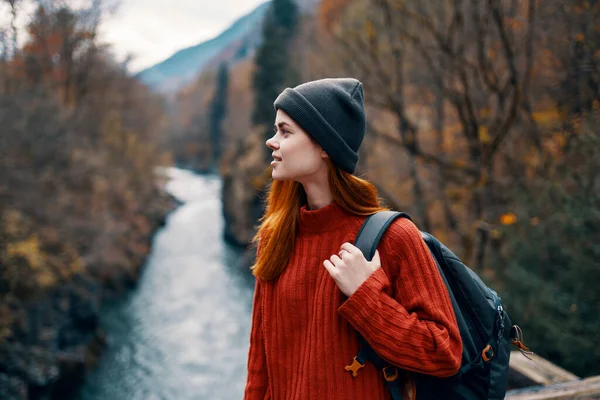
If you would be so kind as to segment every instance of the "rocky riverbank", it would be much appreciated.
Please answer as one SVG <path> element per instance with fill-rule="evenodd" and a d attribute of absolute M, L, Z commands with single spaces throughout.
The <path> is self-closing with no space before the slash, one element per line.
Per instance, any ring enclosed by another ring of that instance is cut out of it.
<path fill-rule="evenodd" d="M 106 249 L 111 254 L 97 263 L 81 255 L 73 244 L 63 241 L 59 230 L 40 226 L 27 216 L 15 210 L 6 213 L 0 217 L 0 238 L 5 241 L 0 259 L 0 397 L 4 400 L 43 399 L 65 399 L 82 379 L 101 353 L 104 343 L 104 335 L 98 323 L 98 313 L 103 300 L 118 295 L 135 284 L 151 245 L 153 235 L 163 223 L 168 212 L 174 208 L 175 202 L 165 194 L 158 192 L 151 204 L 145 204 L 143 212 L 137 211 L 127 216 L 128 229 L 120 234 Z"/>
<path fill-rule="evenodd" d="M 250 243 L 255 233 L 255 228 L 263 211 L 263 191 L 270 176 L 270 169 L 266 168 L 263 158 L 264 150 L 264 143 L 262 135 L 258 132 L 254 132 L 240 141 L 227 152 L 221 162 L 220 173 L 223 183 L 222 190 L 223 214 L 225 221 L 224 239 L 229 243 L 244 247 Z"/>

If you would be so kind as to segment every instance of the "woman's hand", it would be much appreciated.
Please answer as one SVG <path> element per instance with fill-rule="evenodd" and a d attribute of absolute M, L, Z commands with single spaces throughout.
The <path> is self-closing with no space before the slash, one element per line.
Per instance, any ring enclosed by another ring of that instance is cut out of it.
<path fill-rule="evenodd" d="M 381 265 L 379 254 L 377 250 L 371 262 L 367 261 L 362 252 L 356 247 L 350 243 L 346 242 L 340 248 L 340 252 L 331 256 L 330 259 L 324 261 L 323 264 L 342 292 L 349 297 L 361 286 L 364 281 L 372 275 Z"/>

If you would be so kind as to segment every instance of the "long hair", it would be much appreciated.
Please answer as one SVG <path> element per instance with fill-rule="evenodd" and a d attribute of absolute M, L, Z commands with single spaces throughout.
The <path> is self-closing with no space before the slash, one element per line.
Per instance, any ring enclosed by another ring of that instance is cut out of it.
<path fill-rule="evenodd" d="M 260 224 L 256 234 L 253 239 L 253 243 L 258 243 L 258 248 L 256 262 L 251 268 L 255 276 L 264 280 L 270 280 L 279 276 L 287 264 L 295 244 L 300 217 L 300 206 L 307 204 L 307 198 L 303 187 L 300 183 L 293 181 L 278 181 L 272 180 L 269 185 L 266 201 L 266 212 L 260 220 Z M 376 188 L 368 181 L 357 177 L 335 166 L 330 159 L 326 159 L 328 170 L 328 180 L 333 197 L 333 201 L 350 213 L 361 216 L 366 216 L 388 209 L 381 205 Z"/>

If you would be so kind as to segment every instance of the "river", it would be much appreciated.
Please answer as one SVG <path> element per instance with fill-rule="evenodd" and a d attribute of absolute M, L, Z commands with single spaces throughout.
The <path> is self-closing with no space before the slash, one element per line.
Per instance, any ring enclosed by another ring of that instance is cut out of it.
<path fill-rule="evenodd" d="M 170 214 L 164 227 L 156 233 L 152 249 L 137 287 L 119 300 L 106 304 L 101 311 L 101 324 L 107 335 L 107 346 L 95 369 L 90 373 L 77 396 L 77 400 L 133 400 L 242 399 L 245 380 L 253 287 L 253 279 L 248 270 L 239 266 L 240 252 L 223 241 L 222 236 L 224 222 L 221 210 L 220 192 L 221 182 L 217 177 L 195 175 L 188 171 L 173 168 L 167 170 L 168 176 L 167 190 L 183 204 Z"/>

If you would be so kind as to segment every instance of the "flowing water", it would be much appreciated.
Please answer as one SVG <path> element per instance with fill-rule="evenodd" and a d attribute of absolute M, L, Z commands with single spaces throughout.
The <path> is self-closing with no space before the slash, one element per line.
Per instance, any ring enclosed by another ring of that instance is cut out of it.
<path fill-rule="evenodd" d="M 169 178 L 167 190 L 183 203 L 169 217 L 165 226 L 155 236 L 152 250 L 137 287 L 120 300 L 106 305 L 101 311 L 101 324 L 107 335 L 107 346 L 95 370 L 91 372 L 78 395 L 78 400 L 133 400 L 242 399 L 246 377 L 246 367 L 253 287 L 253 279 L 247 269 L 240 267 L 240 252 L 227 244 L 222 240 L 223 222 L 220 198 L 221 181 L 216 177 L 194 175 L 190 172 L 173 168 L 166 171 Z"/>

